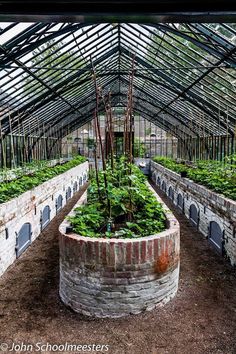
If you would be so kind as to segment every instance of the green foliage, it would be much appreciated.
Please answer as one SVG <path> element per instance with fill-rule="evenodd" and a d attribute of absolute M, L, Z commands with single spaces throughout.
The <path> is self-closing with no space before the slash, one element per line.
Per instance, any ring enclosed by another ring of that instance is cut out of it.
<path fill-rule="evenodd" d="M 151 128 L 150 127 L 145 129 L 145 134 L 146 136 L 151 134 Z"/>
<path fill-rule="evenodd" d="M 31 174 L 48 166 L 50 162 L 50 159 L 49 161 L 45 160 L 37 160 L 29 162 L 27 162 L 23 163 L 20 167 L 12 168 L 14 169 L 6 168 L 0 169 L 0 181 L 3 182 L 8 182 L 15 179 L 18 179 L 28 174 Z"/>
<path fill-rule="evenodd" d="M 144 142 L 140 141 L 140 139 L 136 138 L 134 138 L 134 153 L 133 151 L 134 157 L 145 157 L 145 152 L 146 154 L 147 149 Z"/>
<path fill-rule="evenodd" d="M 89 150 L 90 149 L 94 148 L 95 144 L 95 139 L 91 138 L 88 138 L 87 142 L 88 146 Z"/>
<path fill-rule="evenodd" d="M 105 222 L 105 218 L 102 211 L 101 204 L 97 203 L 92 203 L 94 204 L 89 204 L 84 207 L 80 207 L 75 209 L 76 215 L 76 217 L 70 217 L 68 218 L 71 222 L 75 231 L 79 230 L 80 235 L 84 236 L 88 236 L 92 237 L 95 236 L 94 230 L 98 228 L 99 228 L 99 226 Z"/>
<path fill-rule="evenodd" d="M 196 162 L 194 166 L 188 166 L 177 162 L 172 159 L 168 158 L 160 157 L 155 157 L 153 160 L 167 168 L 179 173 L 186 170 L 187 177 L 198 183 L 206 186 L 210 189 L 234 200 L 236 200 L 236 154 L 226 158 L 226 161 L 223 163 L 218 161 L 210 160 L 204 161 L 200 160 Z M 232 161 L 233 163 L 231 164 L 227 161 Z"/>
<path fill-rule="evenodd" d="M 162 157 L 156 157 L 152 159 L 154 160 L 153 161 L 158 163 L 169 169 L 174 171 L 178 173 L 184 172 L 187 171 L 188 167 L 183 163 L 178 163 L 174 160 L 170 158 Z"/>
<path fill-rule="evenodd" d="M 0 203 L 6 202 L 13 198 L 17 197 L 21 194 L 33 188 L 54 177 L 65 172 L 70 169 L 86 161 L 85 157 L 78 156 L 72 160 L 61 165 L 60 164 L 52 167 L 46 167 L 43 163 L 41 169 L 36 170 L 29 175 L 21 176 L 17 179 L 7 182 L 1 183 L 0 188 Z"/>
<path fill-rule="evenodd" d="M 113 172 L 109 164 L 106 171 L 99 172 L 101 200 L 99 201 L 98 189 L 95 177 L 91 175 L 91 183 L 88 190 L 88 204 L 80 207 L 76 209 L 75 216 L 69 218 L 74 231 L 81 235 L 93 237 L 120 238 L 130 238 L 146 236 L 160 232 L 165 229 L 165 215 L 162 207 L 148 187 L 146 183 L 146 178 L 137 166 L 131 165 L 122 157 L 117 163 Z M 111 232 L 107 232 L 107 222 L 112 219 L 112 228 Z M 106 191 L 102 176 L 105 172 L 108 186 Z M 110 202 L 111 209 L 109 212 L 106 203 L 107 197 Z M 132 216 L 130 221 L 128 216 Z"/>

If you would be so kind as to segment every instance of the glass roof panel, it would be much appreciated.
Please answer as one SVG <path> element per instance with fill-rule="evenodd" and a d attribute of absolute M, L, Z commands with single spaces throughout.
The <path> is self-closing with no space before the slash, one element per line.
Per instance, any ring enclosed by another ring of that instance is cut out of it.
<path fill-rule="evenodd" d="M 236 121 L 235 109 L 236 99 L 236 24 L 178 24 L 174 23 L 156 24 L 142 24 L 126 23 L 122 24 L 36 23 L 0 23 L 0 97 L 2 104 L 0 111 L 1 126 L 4 134 L 10 133 L 9 112 L 12 122 L 11 127 L 15 133 L 24 130 L 29 134 L 35 134 L 39 130 L 44 134 L 49 134 L 49 129 L 45 129 L 45 125 L 54 125 L 55 130 L 62 126 L 72 129 L 86 121 L 92 119 L 95 106 L 95 95 L 93 77 L 93 66 L 95 69 L 96 77 L 104 95 L 111 91 L 113 104 L 126 104 L 128 88 L 133 61 L 134 63 L 134 109 L 144 114 L 157 125 L 173 131 L 178 126 L 178 130 L 194 136 L 205 134 L 234 134 Z M 104 105 L 100 103 L 100 110 L 104 112 Z"/>

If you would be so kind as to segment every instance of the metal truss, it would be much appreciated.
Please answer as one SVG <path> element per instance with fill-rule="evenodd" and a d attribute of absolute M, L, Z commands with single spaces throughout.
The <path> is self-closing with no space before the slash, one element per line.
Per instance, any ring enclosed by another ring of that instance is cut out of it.
<path fill-rule="evenodd" d="M 236 61 L 236 24 L 158 23 L 149 24 L 95 23 L 13 23 L 9 24 L 0 23 L 0 115 L 2 135 L 12 134 L 42 137 L 54 136 L 61 138 L 92 119 L 95 106 L 95 95 L 92 74 L 92 62 L 95 69 L 98 83 L 105 98 L 110 91 L 113 106 L 126 106 L 129 78 L 133 57 L 135 62 L 134 85 L 134 111 L 177 137 L 187 136 L 192 137 L 228 135 L 234 136 L 236 120 L 235 108 L 236 104 L 236 75 L 235 71 Z M 105 111 L 102 102 L 99 107 L 101 115 Z"/>
<path fill-rule="evenodd" d="M 68 22 L 72 21 L 83 22 L 93 21 L 114 22 L 126 23 L 130 22 L 143 23 L 151 19 L 157 22 L 167 22 L 177 23 L 186 21 L 189 22 L 230 22 L 234 22 L 236 13 L 235 10 L 235 5 L 233 0 L 216 1 L 210 0 L 206 1 L 200 0 L 182 1 L 184 0 L 147 0 L 144 2 L 140 0 L 67 0 L 35 0 L 35 2 L 19 0 L 0 0 L 0 21 L 23 21 L 50 22 L 55 21 L 60 22 L 64 21 Z"/>

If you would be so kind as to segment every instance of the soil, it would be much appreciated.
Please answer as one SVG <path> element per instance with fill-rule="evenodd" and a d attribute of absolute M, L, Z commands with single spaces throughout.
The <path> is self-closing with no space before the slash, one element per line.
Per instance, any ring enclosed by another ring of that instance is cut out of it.
<path fill-rule="evenodd" d="M 0 279 L 0 343 L 28 343 L 33 345 L 37 342 L 55 344 L 107 344 L 110 350 L 99 353 L 120 354 L 179 354 L 236 353 L 236 282 L 235 271 L 225 259 L 216 254 L 205 238 L 190 225 L 186 218 L 170 205 L 169 201 L 159 192 L 179 220 L 181 227 L 181 265 L 179 289 L 177 297 L 163 307 L 150 312 L 119 319 L 93 319 L 84 317 L 74 313 L 65 307 L 61 302 L 58 295 L 59 267 L 58 232 L 58 226 L 77 200 L 80 195 L 79 191 L 65 207 L 21 257 L 16 261 Z M 23 353 L 31 353 L 30 349 Z M 70 353 L 67 351 L 59 351 L 63 353 Z"/>

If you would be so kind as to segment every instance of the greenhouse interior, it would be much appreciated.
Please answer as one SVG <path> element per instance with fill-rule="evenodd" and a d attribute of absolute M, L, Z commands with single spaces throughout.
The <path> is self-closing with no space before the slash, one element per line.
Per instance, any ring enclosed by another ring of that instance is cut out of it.
<path fill-rule="evenodd" d="M 7 352 L 73 353 L 96 352 L 115 354 L 175 354 L 236 353 L 236 109 L 236 11 L 230 1 L 207 5 L 202 2 L 169 1 L 167 6 L 164 1 L 135 2 L 131 1 L 59 1 L 44 2 L 0 1 L 0 351 Z"/>

